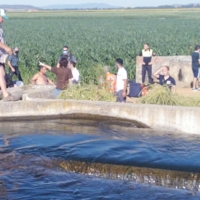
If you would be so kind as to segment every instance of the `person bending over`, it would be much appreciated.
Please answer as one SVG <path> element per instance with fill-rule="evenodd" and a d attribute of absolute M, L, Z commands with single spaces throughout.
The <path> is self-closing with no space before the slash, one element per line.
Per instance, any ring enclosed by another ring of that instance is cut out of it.
<path fill-rule="evenodd" d="M 59 68 L 55 67 L 52 67 L 43 63 L 40 62 L 40 66 L 43 66 L 50 70 L 50 71 L 56 75 L 56 96 L 58 97 L 62 91 L 63 90 L 70 84 L 71 84 L 71 80 L 73 77 L 71 70 L 68 67 L 68 60 L 65 58 L 61 58 L 59 63 L 60 67 Z"/>
<path fill-rule="evenodd" d="M 56 85 L 47 77 L 46 73 L 47 69 L 43 66 L 39 66 L 39 72 L 35 74 L 32 78 L 30 82 L 32 83 L 30 84 L 37 85 Z"/>
<path fill-rule="evenodd" d="M 72 84 L 78 84 L 80 81 L 80 74 L 77 68 L 76 67 L 76 63 L 77 63 L 76 59 L 72 54 L 68 60 L 68 62 L 69 60 L 68 65 L 71 70 L 72 74 L 73 77 L 71 81 L 72 81 Z"/>
<path fill-rule="evenodd" d="M 127 94 L 127 85 L 128 83 L 127 78 L 128 80 L 127 76 L 127 72 L 125 68 L 123 66 L 123 60 L 119 58 L 117 59 L 116 60 L 116 67 L 118 68 L 116 84 L 116 90 L 117 102 L 125 103 L 126 102 Z"/>
<path fill-rule="evenodd" d="M 20 71 L 19 72 L 18 62 L 19 64 L 19 60 L 18 53 L 19 55 L 19 50 L 16 46 L 13 51 L 12 55 L 9 56 L 8 59 L 9 73 L 11 77 L 12 78 L 14 74 L 17 76 L 18 80 L 23 82 Z"/>
<path fill-rule="evenodd" d="M 157 56 L 156 58 L 156 53 L 151 49 L 150 48 L 149 44 L 147 43 L 143 45 L 145 46 L 144 47 L 142 51 L 139 55 L 140 57 L 141 55 L 141 59 L 140 61 L 142 65 L 142 81 L 143 85 L 145 83 L 146 73 L 148 73 L 148 80 L 151 85 L 153 83 L 152 74 L 152 65 L 156 60 Z"/>
<path fill-rule="evenodd" d="M 175 91 L 176 82 L 174 78 L 170 76 L 170 72 L 169 74 L 170 69 L 169 66 L 165 66 L 159 69 L 154 73 L 154 77 L 158 79 L 159 80 L 159 84 L 162 85 L 167 85 L 171 91 L 172 88 Z"/>

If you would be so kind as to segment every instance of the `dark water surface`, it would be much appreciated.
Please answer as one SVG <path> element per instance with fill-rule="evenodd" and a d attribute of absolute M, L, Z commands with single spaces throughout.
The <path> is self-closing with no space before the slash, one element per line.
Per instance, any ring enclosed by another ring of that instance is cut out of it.
<path fill-rule="evenodd" d="M 140 129 L 130 122 L 119 123 L 118 121 L 102 120 L 98 121 L 88 120 L 64 119 L 62 120 L 51 120 L 19 122 L 4 122 L 0 123 L 0 199 L 9 199 L 13 200 L 30 199 L 56 199 L 60 200 L 71 199 L 122 199 L 126 200 L 133 199 L 165 200 L 172 199 L 184 200 L 189 199 L 200 199 L 200 136 L 194 135 L 173 134 L 166 132 L 157 132 L 150 129 Z"/>

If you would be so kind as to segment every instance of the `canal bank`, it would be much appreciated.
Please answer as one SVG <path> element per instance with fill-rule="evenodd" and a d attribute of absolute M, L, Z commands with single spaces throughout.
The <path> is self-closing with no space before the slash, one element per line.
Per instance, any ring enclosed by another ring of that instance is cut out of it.
<path fill-rule="evenodd" d="M 144 128 L 150 128 L 158 130 L 163 130 L 176 131 L 180 133 L 195 134 L 200 134 L 200 128 L 199 124 L 200 114 L 200 108 L 168 106 L 153 105 L 133 104 L 124 104 L 104 102 L 79 101 L 75 100 L 60 100 L 38 99 L 34 99 L 26 98 L 31 100 L 12 102 L 1 102 L 0 107 L 0 121 L 15 120 L 29 120 L 33 119 L 54 118 L 67 118 L 74 117 L 89 118 L 102 117 L 104 118 L 109 117 L 117 119 L 120 121 L 120 119 L 132 120 L 134 122 Z"/>

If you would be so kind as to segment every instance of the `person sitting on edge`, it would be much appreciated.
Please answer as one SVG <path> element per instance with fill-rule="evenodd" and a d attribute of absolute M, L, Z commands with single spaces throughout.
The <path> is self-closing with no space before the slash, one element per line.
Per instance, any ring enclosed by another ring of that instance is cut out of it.
<path fill-rule="evenodd" d="M 35 74 L 32 78 L 30 82 L 31 82 L 32 85 L 56 85 L 52 82 L 54 81 L 52 81 L 48 78 L 46 74 L 47 70 L 44 66 L 39 66 L 39 72 Z"/>
<path fill-rule="evenodd" d="M 117 77 L 116 86 L 116 90 L 117 102 L 125 103 L 126 102 L 127 94 L 127 89 L 128 83 L 127 78 L 128 80 L 127 76 L 127 72 L 125 68 L 123 66 L 123 60 L 119 58 L 117 59 L 116 60 L 116 67 L 118 68 Z"/>
<path fill-rule="evenodd" d="M 142 81 L 143 85 L 145 83 L 146 73 L 147 71 L 148 75 L 148 80 L 151 85 L 153 83 L 152 72 L 152 65 L 156 60 L 157 56 L 156 58 L 156 54 L 152 49 L 151 50 L 149 45 L 147 42 L 145 45 L 144 43 L 144 48 L 140 54 L 138 55 L 141 56 L 141 60 L 140 61 L 142 64 Z"/>
<path fill-rule="evenodd" d="M 19 81 L 23 82 L 20 71 L 19 70 L 18 66 L 19 60 L 19 55 L 18 57 L 19 52 L 19 48 L 17 47 L 15 47 L 13 51 L 12 55 L 9 56 L 8 59 L 9 73 L 11 77 L 12 78 L 14 74 L 16 75 Z"/>
<path fill-rule="evenodd" d="M 175 80 L 173 77 L 171 77 L 169 72 L 170 70 L 169 66 L 165 66 L 159 69 L 154 73 L 154 77 L 158 79 L 159 80 L 159 84 L 162 85 L 167 85 L 171 91 L 172 87 L 175 90 L 176 81 Z"/>
<path fill-rule="evenodd" d="M 68 46 L 64 46 L 62 50 L 62 55 L 59 57 L 57 65 L 57 68 L 61 67 L 60 66 L 59 61 L 60 63 L 61 58 L 66 58 L 68 60 L 70 57 L 69 49 Z"/>
<path fill-rule="evenodd" d="M 76 67 L 77 60 L 76 59 L 73 55 L 71 55 L 68 60 L 68 62 L 69 60 L 68 65 L 71 70 L 73 78 L 71 80 L 73 85 L 74 84 L 78 84 L 80 81 L 80 74 L 77 68 Z"/>
<path fill-rule="evenodd" d="M 71 70 L 68 67 L 68 62 L 67 58 L 63 57 L 60 61 L 59 63 L 60 67 L 59 68 L 50 66 L 40 62 L 40 66 L 43 66 L 50 70 L 50 71 L 56 75 L 56 97 L 58 97 L 62 91 L 63 90 L 70 84 L 71 84 L 71 80 L 73 77 Z"/>

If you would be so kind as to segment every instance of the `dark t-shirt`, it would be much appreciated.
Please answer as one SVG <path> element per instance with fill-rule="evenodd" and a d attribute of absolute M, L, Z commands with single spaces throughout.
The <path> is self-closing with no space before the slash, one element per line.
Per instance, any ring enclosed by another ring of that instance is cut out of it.
<path fill-rule="evenodd" d="M 52 73 L 56 74 L 56 83 L 57 81 L 56 87 L 57 89 L 61 89 L 61 90 L 65 88 L 68 84 L 69 83 L 69 79 L 72 79 L 73 78 L 71 70 L 67 68 L 61 67 L 60 68 L 52 67 L 51 69 Z"/>
<path fill-rule="evenodd" d="M 170 76 L 168 77 L 170 78 L 166 79 L 165 80 L 164 75 L 159 75 L 159 79 L 158 77 L 159 83 L 161 85 L 167 85 L 171 88 L 173 84 L 175 87 L 176 83 L 176 82 L 174 78 Z"/>
<path fill-rule="evenodd" d="M 200 67 L 199 63 L 200 55 L 198 52 L 194 52 L 191 54 L 192 60 L 192 67 Z"/>
<path fill-rule="evenodd" d="M 13 54 L 8 57 L 8 61 L 10 61 L 11 65 L 14 67 L 18 67 L 18 64 L 19 60 L 18 55 L 15 55 Z"/>
<path fill-rule="evenodd" d="M 59 63 L 62 58 L 66 58 L 69 62 L 70 54 L 70 53 L 66 54 L 65 55 L 63 54 L 59 57 L 58 62 Z"/>

